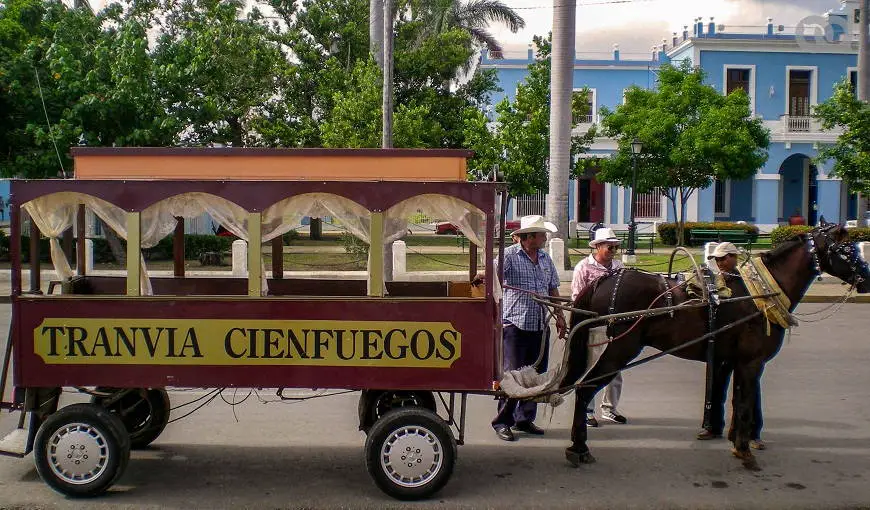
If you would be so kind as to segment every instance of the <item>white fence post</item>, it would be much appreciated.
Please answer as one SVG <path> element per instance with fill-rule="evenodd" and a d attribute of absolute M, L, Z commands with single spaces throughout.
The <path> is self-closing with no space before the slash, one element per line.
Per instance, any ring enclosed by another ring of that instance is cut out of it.
<path fill-rule="evenodd" d="M 406 242 L 399 240 L 393 242 L 393 248 L 392 252 L 393 262 L 393 280 L 405 280 L 407 277 L 407 268 L 406 259 L 407 253 Z"/>
<path fill-rule="evenodd" d="M 232 242 L 232 272 L 233 276 L 246 276 L 248 271 L 247 266 L 247 242 L 240 239 Z"/>
<path fill-rule="evenodd" d="M 85 239 L 85 272 L 89 274 L 93 272 L 94 268 L 94 245 L 93 240 L 89 239 Z"/>
<path fill-rule="evenodd" d="M 704 262 L 708 261 L 708 257 L 712 255 L 712 253 L 716 247 L 720 243 L 714 242 L 708 242 L 704 244 Z M 717 263 L 712 263 L 707 265 L 714 274 L 719 272 Z"/>
<path fill-rule="evenodd" d="M 859 253 L 865 262 L 870 262 L 870 242 L 858 242 Z"/>

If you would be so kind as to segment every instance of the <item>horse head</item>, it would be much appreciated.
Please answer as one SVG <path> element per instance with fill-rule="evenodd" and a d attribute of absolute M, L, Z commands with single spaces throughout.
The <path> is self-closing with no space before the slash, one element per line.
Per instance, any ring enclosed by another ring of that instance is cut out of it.
<path fill-rule="evenodd" d="M 849 241 L 847 230 L 841 225 L 834 223 L 827 223 L 822 216 L 816 227 L 807 234 L 814 248 L 813 258 L 819 269 L 855 286 L 858 293 L 870 293 L 870 270 L 866 261 L 861 258 L 856 242 Z"/>

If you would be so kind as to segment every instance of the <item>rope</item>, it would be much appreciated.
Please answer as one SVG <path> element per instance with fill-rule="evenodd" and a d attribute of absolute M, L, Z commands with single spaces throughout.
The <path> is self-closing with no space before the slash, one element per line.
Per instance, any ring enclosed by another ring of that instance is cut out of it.
<path fill-rule="evenodd" d="M 855 289 L 855 285 L 853 283 L 842 298 L 828 306 L 816 311 L 803 314 L 791 313 L 794 315 L 801 317 L 800 321 L 814 323 L 821 322 L 830 318 L 841 310 L 853 293 Z M 812 317 L 822 313 L 833 308 L 832 312 L 820 318 L 809 319 L 805 317 Z"/>

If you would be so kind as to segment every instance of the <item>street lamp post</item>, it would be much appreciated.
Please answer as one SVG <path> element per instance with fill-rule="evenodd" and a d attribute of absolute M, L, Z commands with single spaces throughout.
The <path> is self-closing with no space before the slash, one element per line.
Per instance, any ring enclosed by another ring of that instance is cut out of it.
<path fill-rule="evenodd" d="M 632 263 L 636 262 L 635 248 L 636 232 L 637 226 L 635 221 L 636 207 L 637 162 L 637 158 L 642 150 L 642 142 L 635 137 L 631 142 L 632 176 L 632 181 L 630 199 L 630 219 L 628 227 L 628 235 L 627 248 L 623 258 L 623 262 Z"/>

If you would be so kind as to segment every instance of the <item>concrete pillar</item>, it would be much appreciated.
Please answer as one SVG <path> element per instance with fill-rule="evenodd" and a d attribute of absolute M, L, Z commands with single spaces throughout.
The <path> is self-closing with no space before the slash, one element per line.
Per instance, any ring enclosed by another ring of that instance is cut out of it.
<path fill-rule="evenodd" d="M 86 274 L 92 274 L 94 267 L 94 247 L 93 240 L 89 239 L 85 239 L 85 270 Z"/>
<path fill-rule="evenodd" d="M 393 276 L 394 280 L 405 280 L 407 269 L 406 261 L 407 251 L 406 242 L 399 240 L 393 242 L 392 248 L 393 272 Z"/>
<path fill-rule="evenodd" d="M 858 242 L 859 253 L 863 260 L 870 263 L 870 242 Z"/>
<path fill-rule="evenodd" d="M 563 239 L 557 238 L 553 238 L 549 241 L 548 248 L 548 253 L 552 259 L 557 270 L 561 270 L 565 267 L 564 252 L 564 243 Z"/>
<path fill-rule="evenodd" d="M 247 266 L 247 242 L 240 239 L 232 242 L 232 272 L 233 276 L 246 276 L 248 271 Z"/>
<path fill-rule="evenodd" d="M 572 238 L 576 237 L 577 221 L 575 220 L 570 220 L 569 223 L 569 229 L 567 233 L 567 238 Z"/>

